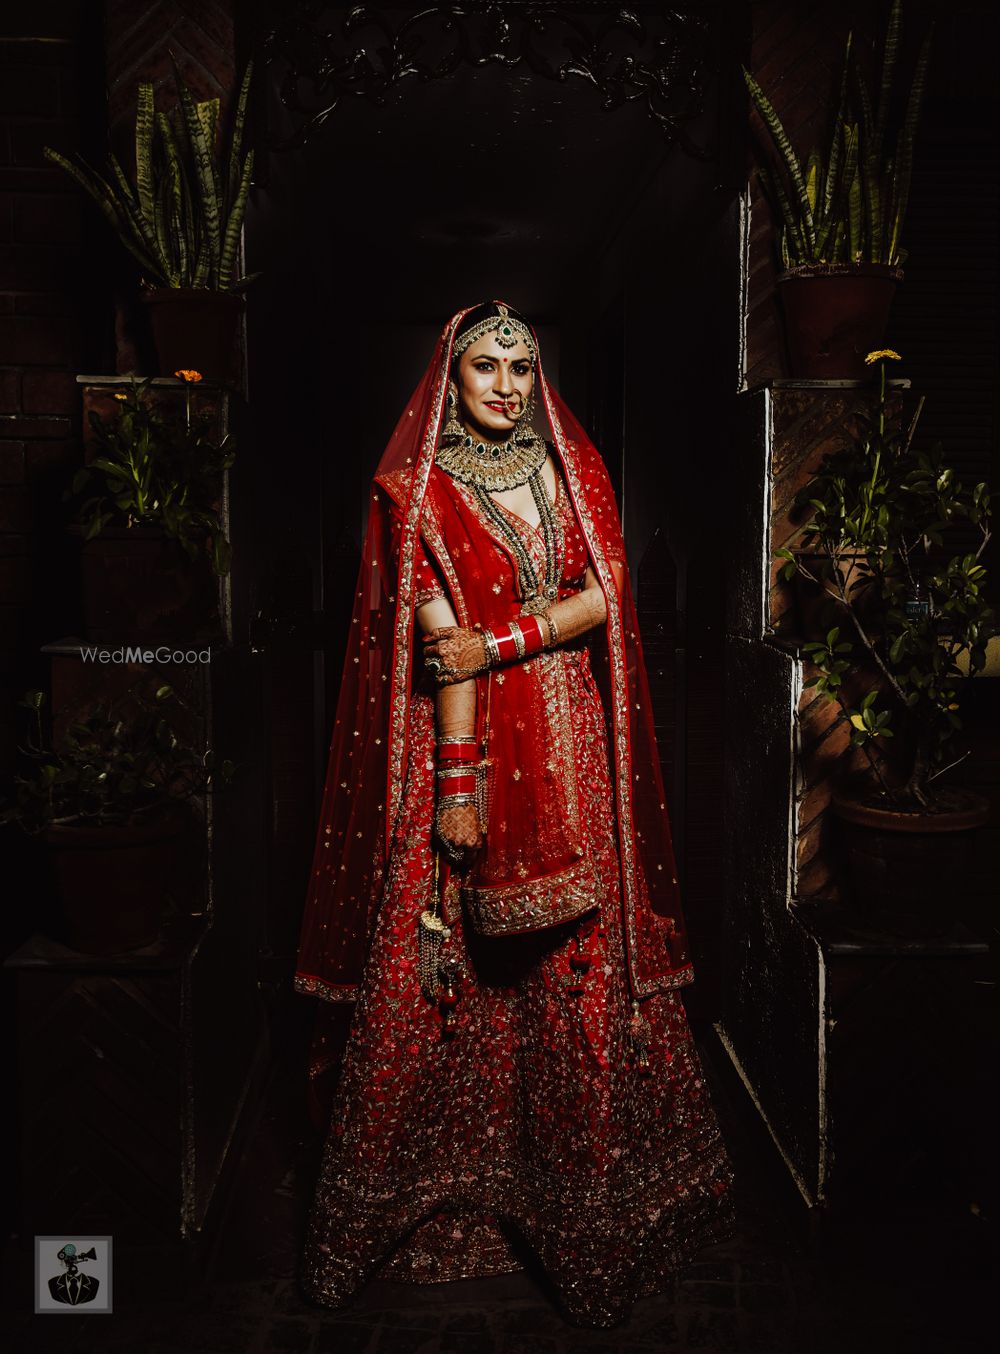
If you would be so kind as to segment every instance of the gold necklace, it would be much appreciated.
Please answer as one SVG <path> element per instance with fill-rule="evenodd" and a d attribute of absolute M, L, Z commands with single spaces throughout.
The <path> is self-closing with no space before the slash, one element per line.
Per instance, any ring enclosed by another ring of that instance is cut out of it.
<path fill-rule="evenodd" d="M 436 454 L 436 463 L 454 478 L 471 487 L 491 493 L 516 488 L 526 484 L 545 461 L 547 450 L 544 440 L 531 430 L 525 437 L 517 438 L 512 435 L 502 442 L 495 443 L 479 441 L 467 433 L 458 438 L 443 440 Z"/>

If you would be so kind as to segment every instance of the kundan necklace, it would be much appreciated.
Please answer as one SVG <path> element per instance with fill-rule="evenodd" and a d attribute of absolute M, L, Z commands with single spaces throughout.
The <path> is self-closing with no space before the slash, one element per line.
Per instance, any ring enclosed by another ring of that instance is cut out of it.
<path fill-rule="evenodd" d="M 519 487 L 527 482 L 546 460 L 545 442 L 532 430 L 527 437 L 519 438 L 512 436 L 501 442 L 485 442 L 475 439 L 468 433 L 443 441 L 436 454 L 437 464 L 454 478 L 472 487 L 497 492 Z"/>

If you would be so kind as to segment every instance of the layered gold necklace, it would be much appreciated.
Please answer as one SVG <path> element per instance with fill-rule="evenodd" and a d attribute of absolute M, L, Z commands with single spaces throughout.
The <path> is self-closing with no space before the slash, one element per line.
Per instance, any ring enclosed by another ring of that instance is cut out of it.
<path fill-rule="evenodd" d="M 446 431 L 435 458 L 440 468 L 472 490 L 483 514 L 509 544 L 517 564 L 518 588 L 525 612 L 541 610 L 557 598 L 562 571 L 562 541 L 541 472 L 547 453 L 546 444 L 533 428 L 517 439 L 512 435 L 504 441 L 495 443 L 479 441 L 466 432 Z M 519 531 L 491 494 L 529 484 L 538 511 L 545 548 L 544 574 L 539 573 Z"/>
<path fill-rule="evenodd" d="M 517 439 L 513 435 L 501 442 L 483 442 L 466 433 L 458 437 L 450 436 L 443 440 L 436 454 L 436 463 L 454 478 L 467 485 L 490 493 L 508 490 L 525 485 L 544 463 L 547 452 L 543 439 L 532 429 L 528 435 Z"/>

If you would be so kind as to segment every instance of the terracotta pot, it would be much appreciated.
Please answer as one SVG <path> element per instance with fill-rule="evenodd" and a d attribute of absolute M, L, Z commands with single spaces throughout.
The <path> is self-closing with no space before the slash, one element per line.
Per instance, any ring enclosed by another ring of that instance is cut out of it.
<path fill-rule="evenodd" d="M 882 347 L 892 300 L 904 271 L 881 264 L 830 264 L 804 264 L 780 274 L 777 281 L 784 314 L 790 377 L 815 380 L 863 380 L 872 374 L 863 361 L 868 352 Z"/>
<path fill-rule="evenodd" d="M 971 859 L 975 830 L 989 818 L 990 804 L 983 796 L 960 787 L 939 791 L 939 812 L 908 812 L 875 806 L 866 801 L 835 793 L 831 806 L 839 821 L 856 904 L 869 923 L 891 934 L 914 937 L 941 935 L 952 928 L 955 919 L 954 900 L 961 892 Z"/>
<path fill-rule="evenodd" d="M 94 643 L 189 641 L 214 635 L 218 629 L 218 586 L 207 553 L 191 560 L 176 541 L 153 525 L 128 528 L 107 528 L 91 540 L 81 542 L 81 567 L 85 639 Z M 82 538 L 82 527 L 70 527 L 71 534 Z"/>
<path fill-rule="evenodd" d="M 231 383 L 235 378 L 235 342 L 238 323 L 245 305 L 243 295 L 202 289 L 180 288 L 146 289 L 141 295 L 143 302 L 148 306 L 153 337 L 157 352 L 160 375 L 170 377 L 179 369 L 194 369 L 207 379 Z"/>
<path fill-rule="evenodd" d="M 156 819 L 134 826 L 55 825 L 43 833 L 60 914 L 61 939 L 82 953 L 108 955 L 146 947 L 157 940 L 173 871 L 178 855 L 178 838 L 190 821 L 189 815 L 176 805 L 169 805 Z"/>

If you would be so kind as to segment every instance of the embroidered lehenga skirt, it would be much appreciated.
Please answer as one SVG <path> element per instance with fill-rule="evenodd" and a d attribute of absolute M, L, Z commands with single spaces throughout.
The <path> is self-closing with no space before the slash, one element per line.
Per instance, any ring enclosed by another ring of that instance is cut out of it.
<path fill-rule="evenodd" d="M 434 708 L 432 695 L 416 694 L 411 708 L 407 782 L 370 955 L 356 1008 L 303 1250 L 302 1283 L 319 1303 L 342 1307 L 372 1277 L 432 1282 L 514 1271 L 533 1261 L 543 1271 L 569 1319 L 603 1327 L 621 1321 L 635 1297 L 658 1290 L 672 1271 L 732 1229 L 731 1170 L 678 990 L 650 997 L 641 1004 L 649 1029 L 647 1068 L 637 1062 L 630 1026 L 632 1014 L 623 956 L 619 864 L 604 712 L 585 646 L 545 656 L 563 665 L 586 855 L 600 879 L 599 905 L 585 916 L 525 934 L 483 936 L 461 922 L 450 940 L 464 968 L 455 1033 L 443 1039 L 439 1011 L 420 994 L 415 921 L 427 897 L 434 790 Z M 571 963 L 584 930 L 592 962 L 583 979 Z"/>

